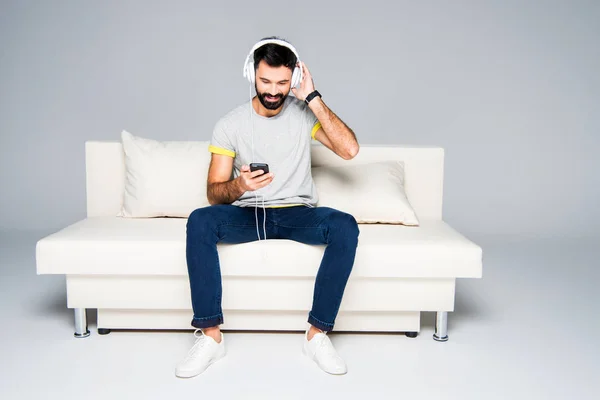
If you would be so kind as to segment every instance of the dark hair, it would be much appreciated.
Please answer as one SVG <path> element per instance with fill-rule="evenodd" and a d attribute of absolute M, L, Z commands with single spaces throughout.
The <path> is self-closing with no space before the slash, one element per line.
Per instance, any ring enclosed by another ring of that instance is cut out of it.
<path fill-rule="evenodd" d="M 285 66 L 293 71 L 297 62 L 297 58 L 292 50 L 284 46 L 273 43 L 268 44 L 264 45 L 255 50 L 254 55 L 254 67 L 255 73 L 261 60 L 265 60 L 268 65 L 274 67 Z M 278 37 L 275 36 L 271 37 L 267 37 L 260 40 L 278 39 L 277 40 L 287 41 Z"/>

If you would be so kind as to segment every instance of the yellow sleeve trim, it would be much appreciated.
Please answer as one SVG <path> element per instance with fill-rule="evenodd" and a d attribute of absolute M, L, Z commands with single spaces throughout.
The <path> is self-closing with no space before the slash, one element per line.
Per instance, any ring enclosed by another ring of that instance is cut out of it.
<path fill-rule="evenodd" d="M 321 124 L 318 120 L 314 126 L 313 126 L 311 134 L 312 139 L 315 139 L 315 135 L 317 131 L 321 128 Z"/>
<path fill-rule="evenodd" d="M 303 204 L 286 204 L 282 205 L 277 205 L 267 206 L 264 208 L 282 208 L 298 206 L 303 206 Z"/>
<path fill-rule="evenodd" d="M 233 158 L 235 158 L 236 153 L 232 151 L 226 149 L 211 145 L 209 145 L 209 149 L 208 147 L 209 152 L 217 154 L 229 156 Z"/>

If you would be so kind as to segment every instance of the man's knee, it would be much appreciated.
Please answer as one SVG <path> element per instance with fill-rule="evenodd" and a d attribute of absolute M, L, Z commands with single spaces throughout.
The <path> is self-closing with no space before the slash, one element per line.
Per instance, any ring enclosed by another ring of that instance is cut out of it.
<path fill-rule="evenodd" d="M 360 233 L 356 219 L 352 215 L 338 210 L 335 210 L 328 216 L 327 221 L 330 235 L 332 234 L 336 237 L 338 236 L 346 238 L 348 240 L 353 241 L 357 240 Z"/>
<path fill-rule="evenodd" d="M 187 220 L 186 227 L 188 234 L 193 232 L 195 233 L 199 232 L 216 231 L 216 220 L 214 214 L 214 206 L 208 206 L 196 209 L 189 215 Z"/>

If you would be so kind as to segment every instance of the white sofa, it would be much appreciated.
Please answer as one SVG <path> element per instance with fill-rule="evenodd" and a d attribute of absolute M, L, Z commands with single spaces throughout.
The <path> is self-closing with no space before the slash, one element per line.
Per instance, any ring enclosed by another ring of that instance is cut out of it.
<path fill-rule="evenodd" d="M 87 217 L 38 241 L 36 248 L 37 274 L 66 274 L 67 306 L 75 311 L 75 337 L 88 337 L 86 309 L 97 309 L 97 325 L 100 335 L 119 329 L 191 329 L 192 311 L 185 253 L 187 218 L 118 218 L 123 201 L 125 166 L 122 142 L 88 141 L 86 148 Z M 406 194 L 420 221 L 419 227 L 384 224 L 359 224 L 360 234 L 355 262 L 336 321 L 335 331 L 371 331 L 402 332 L 414 338 L 420 330 L 420 312 L 425 311 L 437 312 L 434 340 L 447 341 L 447 316 L 454 308 L 456 278 L 480 278 L 482 274 L 482 249 L 442 220 L 444 149 L 434 147 L 364 146 L 353 160 L 342 160 L 323 146 L 312 145 L 312 166 L 362 164 L 384 160 L 404 160 Z M 268 240 L 236 245 L 218 244 L 223 281 L 224 330 L 250 330 L 301 331 L 306 328 L 307 313 L 311 306 L 314 280 L 325 247 L 307 245 L 287 240 Z"/>

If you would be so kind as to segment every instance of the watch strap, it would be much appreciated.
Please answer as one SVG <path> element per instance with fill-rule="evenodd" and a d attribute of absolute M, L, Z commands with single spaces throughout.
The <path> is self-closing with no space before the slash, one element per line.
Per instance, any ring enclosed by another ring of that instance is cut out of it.
<path fill-rule="evenodd" d="M 322 97 L 320 93 L 316 90 L 315 90 L 309 94 L 305 99 L 306 104 L 310 104 L 309 103 L 313 98 L 317 96 Z"/>

